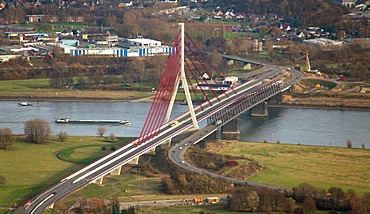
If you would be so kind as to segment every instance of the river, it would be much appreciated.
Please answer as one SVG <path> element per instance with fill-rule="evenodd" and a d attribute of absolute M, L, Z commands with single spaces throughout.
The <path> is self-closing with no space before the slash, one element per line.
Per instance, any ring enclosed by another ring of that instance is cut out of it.
<path fill-rule="evenodd" d="M 370 111 L 356 111 L 334 110 L 287 108 L 269 108 L 269 116 L 262 118 L 251 117 L 247 113 L 239 117 L 240 121 L 241 141 L 254 141 L 261 142 L 264 140 L 275 143 L 278 139 L 281 143 L 293 144 L 317 145 L 345 147 L 348 139 L 352 141 L 353 147 L 360 148 L 362 144 L 365 144 L 366 148 L 370 148 Z M 152 103 L 118 102 L 34 102 L 32 106 L 26 106 L 18 107 L 17 102 L 13 101 L 0 101 L 0 128 L 10 127 L 15 134 L 23 134 L 23 130 L 24 122 L 30 119 L 36 118 L 42 118 L 50 122 L 53 134 L 57 134 L 61 131 L 65 131 L 70 135 L 82 136 L 83 135 L 96 136 L 97 130 L 100 124 L 58 124 L 54 122 L 55 118 L 66 117 L 73 119 L 127 120 L 131 121 L 130 125 L 103 124 L 106 129 L 106 136 L 113 132 L 116 136 L 123 137 L 135 137 L 139 136 L 151 104 Z M 181 105 L 175 105 L 172 118 L 181 114 L 186 111 L 187 106 Z M 200 126 L 204 125 L 204 121 Z"/>

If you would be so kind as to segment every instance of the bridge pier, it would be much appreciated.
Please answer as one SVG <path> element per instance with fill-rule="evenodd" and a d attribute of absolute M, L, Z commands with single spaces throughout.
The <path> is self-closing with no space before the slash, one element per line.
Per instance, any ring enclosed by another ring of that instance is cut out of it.
<path fill-rule="evenodd" d="M 251 116 L 258 117 L 264 117 L 268 116 L 267 103 L 268 102 L 262 102 L 251 109 Z"/>
<path fill-rule="evenodd" d="M 160 147 L 164 149 L 167 148 L 169 148 L 171 146 L 172 140 L 173 139 L 170 139 L 164 142 L 165 143 L 160 144 Z"/>
<path fill-rule="evenodd" d="M 115 169 L 115 170 L 110 173 L 112 175 L 120 175 L 122 170 L 122 166 L 119 167 Z"/>
<path fill-rule="evenodd" d="M 235 63 L 234 60 L 227 60 L 227 63 L 225 64 L 229 65 L 233 65 Z"/>
<path fill-rule="evenodd" d="M 240 140 L 240 134 L 239 121 L 236 119 L 234 119 L 229 122 L 221 127 L 221 138 L 225 140 Z"/>
<path fill-rule="evenodd" d="M 99 185 L 102 185 L 103 184 L 104 176 L 103 176 L 98 179 L 93 182 Z"/>
<path fill-rule="evenodd" d="M 207 141 L 206 140 L 202 140 L 198 142 L 198 146 L 203 149 L 207 148 Z"/>
<path fill-rule="evenodd" d="M 243 68 L 245 70 L 251 70 L 252 68 L 250 63 L 246 63 Z"/>
<path fill-rule="evenodd" d="M 137 157 L 133 159 L 129 162 L 127 163 L 130 164 L 137 165 L 139 161 L 139 157 Z"/>
<path fill-rule="evenodd" d="M 218 143 L 219 141 L 219 131 L 218 129 L 211 134 L 205 138 L 205 140 L 208 144 L 208 142 Z"/>
<path fill-rule="evenodd" d="M 279 93 L 269 99 L 268 103 L 271 104 L 281 104 L 282 98 L 282 93 Z"/>

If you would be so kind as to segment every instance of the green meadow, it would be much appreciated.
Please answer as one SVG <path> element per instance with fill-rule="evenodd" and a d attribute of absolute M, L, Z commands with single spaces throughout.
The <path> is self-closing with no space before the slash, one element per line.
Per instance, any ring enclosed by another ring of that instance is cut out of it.
<path fill-rule="evenodd" d="M 19 137 L 14 145 L 12 149 L 4 150 L 0 150 L 0 156 L 1 162 L 0 169 L 0 173 L 6 180 L 5 185 L 0 185 L 0 206 L 8 206 L 21 205 L 27 200 L 34 196 L 42 190 L 51 186 L 66 176 L 74 172 L 90 162 L 111 152 L 111 146 L 118 148 L 129 141 L 131 139 L 119 140 L 113 143 L 107 142 L 104 137 L 83 137 L 69 136 L 65 142 L 60 142 L 56 136 L 54 136 L 44 144 L 33 144 L 26 142 L 24 137 Z M 57 159 L 55 155 L 59 152 L 65 161 Z M 106 147 L 105 151 L 102 150 L 102 146 Z"/>
<path fill-rule="evenodd" d="M 291 145 L 283 144 L 261 143 L 251 143 L 239 142 L 239 143 L 224 151 L 223 154 L 240 155 L 253 159 L 264 165 L 267 169 L 247 179 L 252 182 L 262 183 L 280 187 L 291 188 L 298 185 L 304 181 L 318 188 L 327 190 L 331 187 L 339 187 L 346 191 L 350 189 L 355 190 L 358 194 L 362 194 L 366 192 L 370 192 L 370 149 L 346 148 L 315 146 Z"/>

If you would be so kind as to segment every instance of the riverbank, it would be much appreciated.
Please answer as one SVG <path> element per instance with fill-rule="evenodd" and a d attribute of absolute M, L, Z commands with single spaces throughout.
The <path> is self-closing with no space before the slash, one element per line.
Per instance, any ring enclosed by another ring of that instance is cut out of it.
<path fill-rule="evenodd" d="M 366 111 L 370 110 L 370 96 L 366 97 L 352 98 L 337 96 L 339 97 L 319 96 L 313 96 L 305 97 L 295 96 L 288 99 L 283 99 L 280 105 L 277 106 L 283 107 L 287 107 L 308 108 L 333 109 L 340 110 L 366 110 Z"/>
<path fill-rule="evenodd" d="M 80 90 L 74 89 L 72 90 L 48 88 L 47 81 L 37 81 L 4 81 L 0 87 L 0 100 L 7 101 L 14 101 L 18 102 L 23 101 L 35 102 L 42 101 L 65 102 L 67 101 L 74 102 L 144 102 L 151 103 L 155 94 L 156 93 L 140 90 L 132 86 L 132 87 L 126 90 L 112 91 L 114 90 Z M 355 90 L 336 92 L 320 90 L 320 92 L 314 91 L 307 93 L 307 90 L 303 90 L 302 83 L 293 87 L 293 92 L 289 95 L 284 95 L 279 107 L 314 108 L 356 110 L 370 110 L 370 93 L 361 93 L 357 90 Z M 182 101 L 180 97 L 178 102 Z"/>
<path fill-rule="evenodd" d="M 72 93 L 65 93 L 48 94 L 48 96 L 34 96 L 31 91 L 28 96 L 23 94 L 16 96 L 15 95 L 7 96 L 0 95 L 0 100 L 5 101 L 24 101 L 35 102 L 42 101 L 65 102 L 129 102 L 134 102 L 151 103 L 154 97 L 153 94 L 140 94 L 133 95 L 132 91 L 125 95 L 126 91 L 97 91 L 93 93 L 87 91 L 86 93 L 82 92 Z M 269 107 L 310 108 L 344 110 L 357 110 L 370 111 L 370 99 L 360 98 L 352 98 L 352 99 L 336 97 L 337 98 L 321 96 L 319 97 L 296 97 L 289 99 L 285 99 L 279 104 L 275 104 L 269 105 Z"/>

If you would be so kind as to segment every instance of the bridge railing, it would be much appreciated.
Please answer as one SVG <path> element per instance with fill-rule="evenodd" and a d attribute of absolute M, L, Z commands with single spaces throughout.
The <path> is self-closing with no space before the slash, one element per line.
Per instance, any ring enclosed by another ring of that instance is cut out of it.
<path fill-rule="evenodd" d="M 207 123 L 210 124 L 214 124 L 219 125 L 224 124 L 250 109 L 251 108 L 257 105 L 263 101 L 281 92 L 281 87 L 279 83 L 272 83 L 263 87 L 257 91 L 250 94 L 246 94 L 242 96 L 235 102 L 231 105 L 224 108 L 217 112 L 213 116 L 209 117 Z"/>

